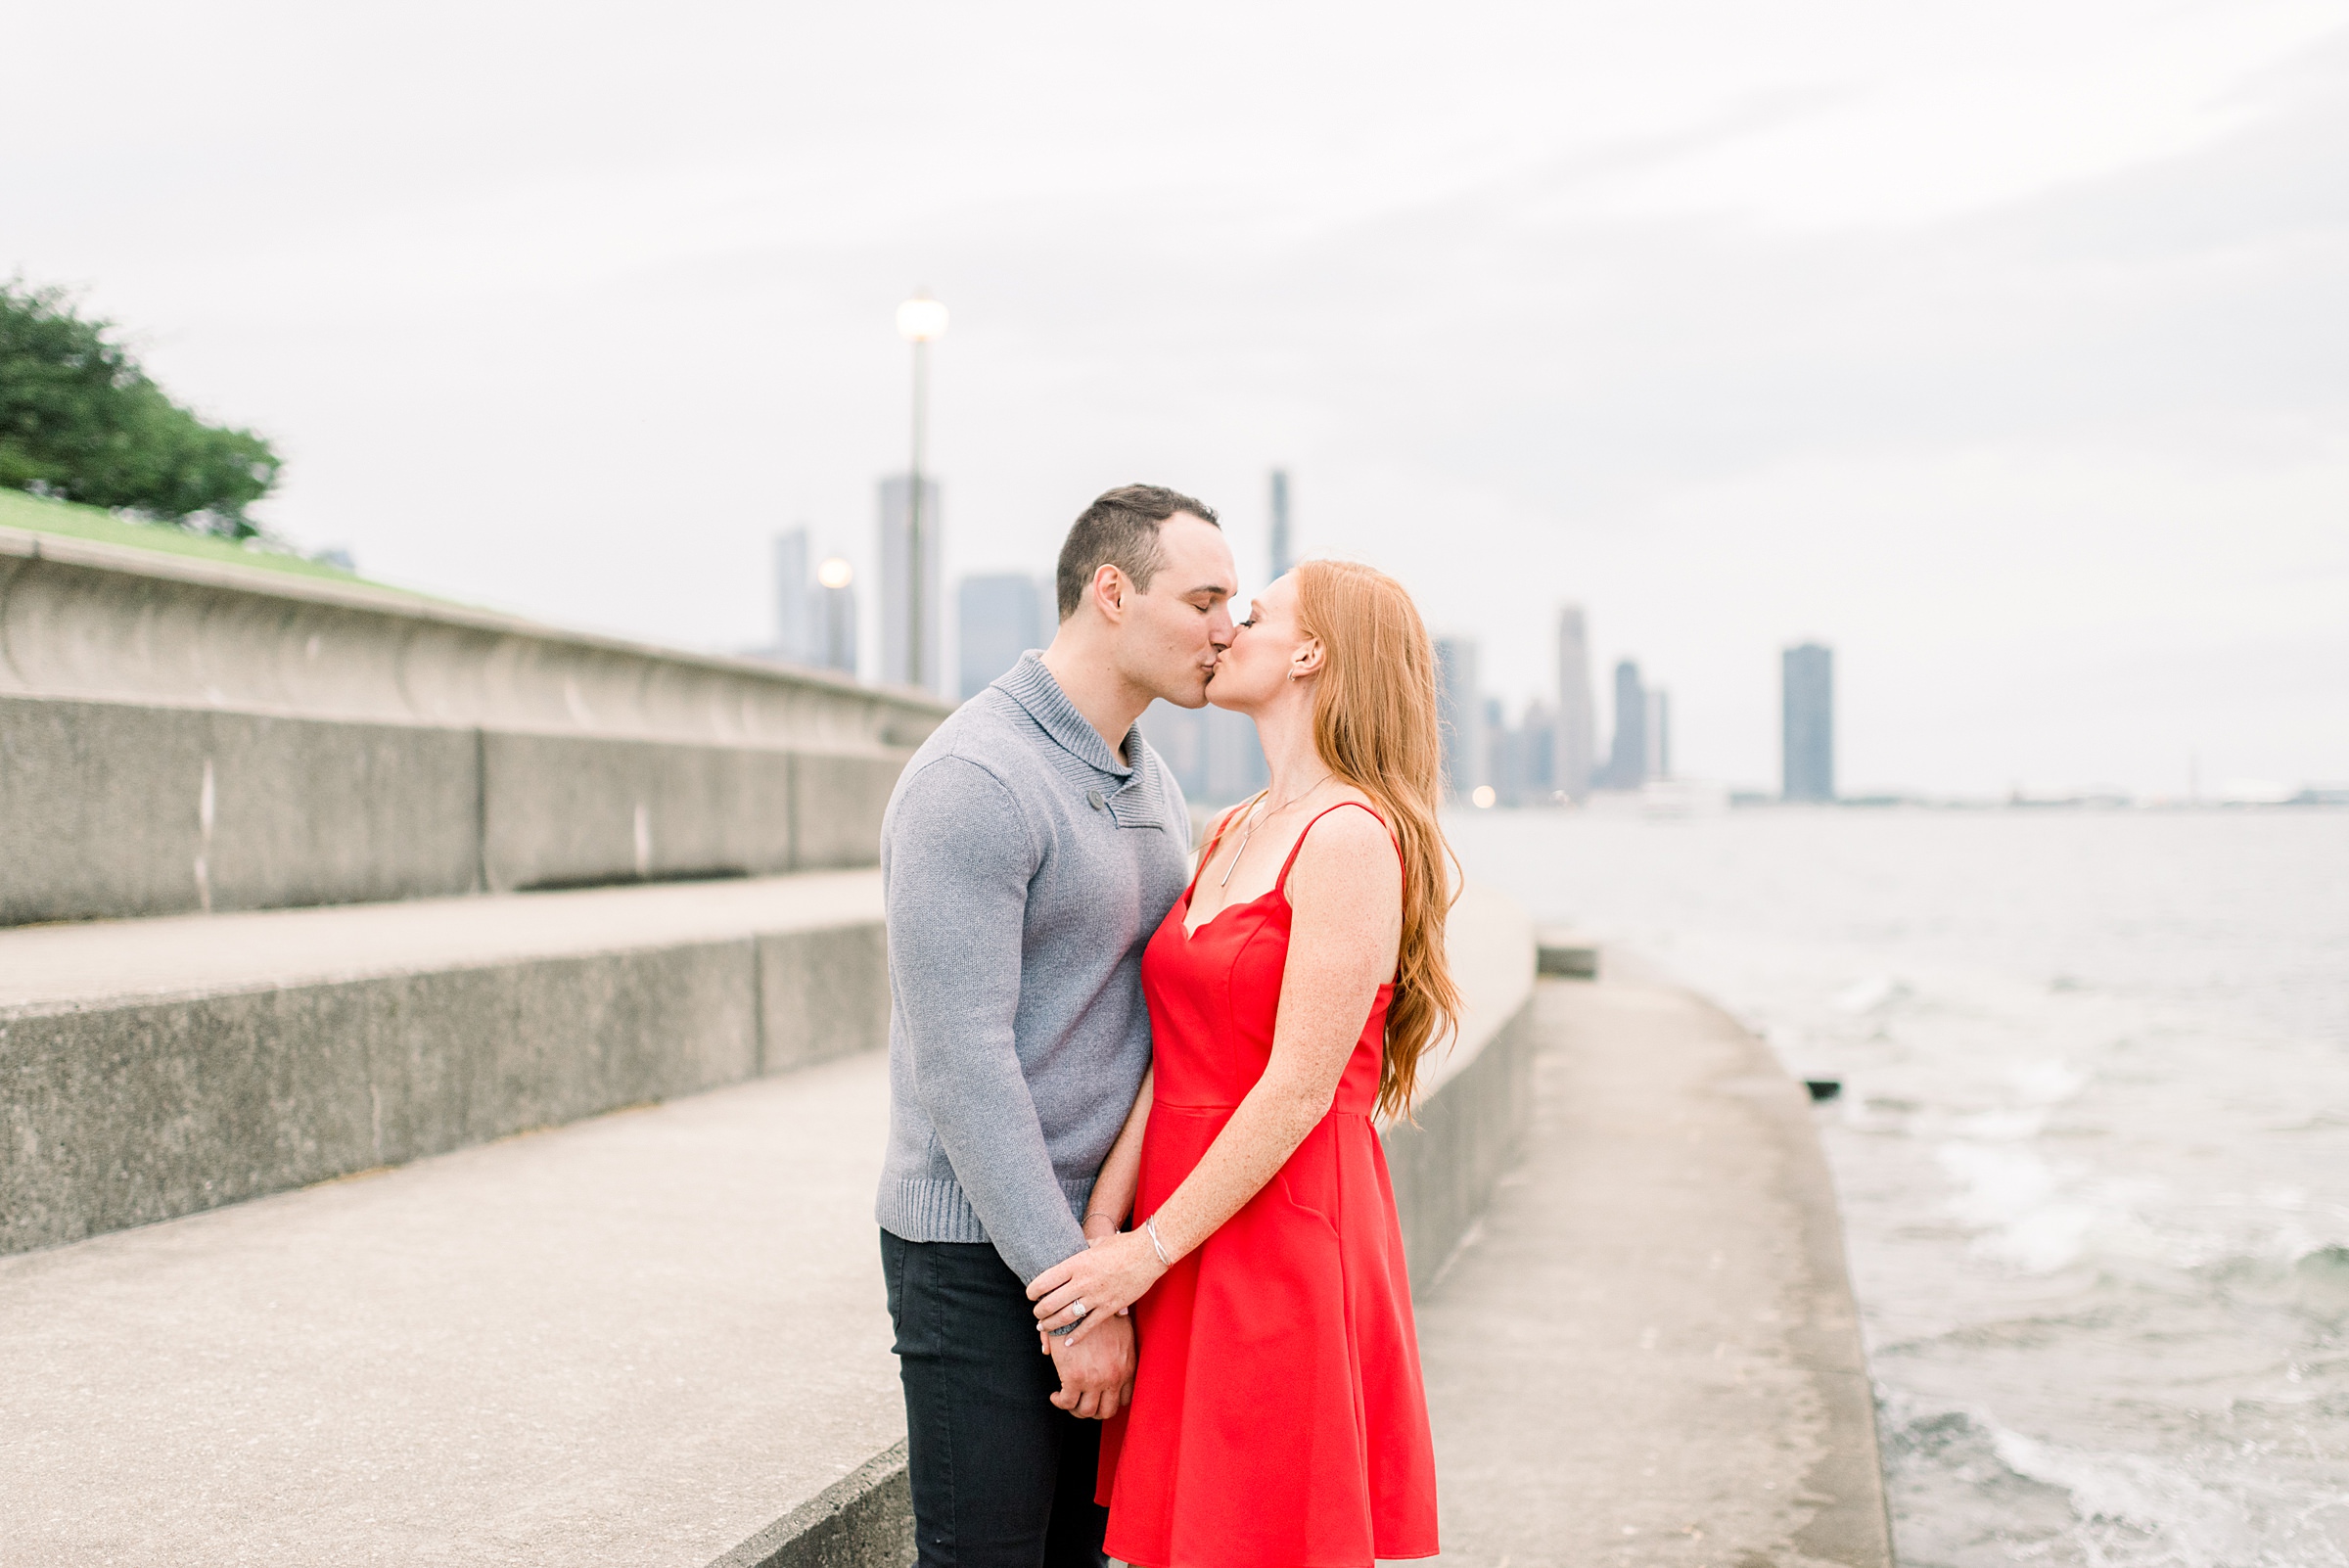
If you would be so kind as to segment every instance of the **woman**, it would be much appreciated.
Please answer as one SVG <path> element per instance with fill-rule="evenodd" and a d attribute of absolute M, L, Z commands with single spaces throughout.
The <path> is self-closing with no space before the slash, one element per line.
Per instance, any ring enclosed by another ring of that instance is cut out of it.
<path fill-rule="evenodd" d="M 1400 1230 L 1372 1113 L 1407 1113 L 1419 1056 L 1459 1011 L 1444 951 L 1447 849 L 1436 820 L 1441 757 L 1431 647 L 1417 613 L 1399 582 L 1365 566 L 1315 560 L 1274 582 L 1256 602 L 1216 668 L 1209 700 L 1255 718 L 1272 775 L 1269 789 L 1218 822 L 1192 883 L 1146 947 L 1141 971 L 1153 1028 L 1153 1069 L 1095 1186 L 1084 1227 L 1092 1248 L 1040 1274 L 1030 1289 L 1041 1329 L 1076 1336 L 1130 1304 L 1140 1349 L 1130 1410 L 1104 1430 L 1099 1497 L 1111 1506 L 1106 1551 L 1144 1568 L 1353 1568 L 1438 1552 L 1433 1460 Z"/>

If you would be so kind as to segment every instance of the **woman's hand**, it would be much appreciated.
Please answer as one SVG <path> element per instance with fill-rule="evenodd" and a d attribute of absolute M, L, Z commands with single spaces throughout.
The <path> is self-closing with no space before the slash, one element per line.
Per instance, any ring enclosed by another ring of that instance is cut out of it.
<path fill-rule="evenodd" d="M 1096 1240 L 1085 1250 L 1041 1272 L 1028 1288 L 1040 1329 L 1048 1331 L 1076 1323 L 1065 1342 L 1073 1346 L 1082 1340 L 1094 1322 L 1119 1314 L 1145 1293 L 1166 1271 L 1147 1236 L 1135 1230 Z M 1082 1314 L 1073 1311 L 1081 1303 Z"/>

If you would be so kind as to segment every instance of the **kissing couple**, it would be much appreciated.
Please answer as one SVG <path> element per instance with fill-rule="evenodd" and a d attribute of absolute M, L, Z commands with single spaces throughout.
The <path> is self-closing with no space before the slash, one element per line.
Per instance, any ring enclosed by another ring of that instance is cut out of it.
<path fill-rule="evenodd" d="M 1444 948 L 1449 852 L 1438 823 L 1441 754 L 1431 640 L 1402 584 L 1365 565 L 1311 560 L 1268 585 L 1235 625 L 1236 568 L 1213 509 L 1173 490 L 1133 484 L 1103 493 L 1074 523 L 1057 560 L 1055 636 L 945 719 L 911 758 L 891 799 L 881 835 L 891 984 L 891 1128 L 876 1215 L 906 1407 L 911 1497 L 922 1568 L 1097 1568 L 1110 1555 L 1144 1568 L 1357 1568 L 1437 1553 L 1434 1462 L 1398 1217 L 1373 1117 L 1408 1112 L 1419 1059 L 1461 1009 Z M 1269 763 L 1270 787 L 1216 821 L 1192 870 L 1188 807 L 1135 722 L 1153 700 L 1249 715 Z"/>

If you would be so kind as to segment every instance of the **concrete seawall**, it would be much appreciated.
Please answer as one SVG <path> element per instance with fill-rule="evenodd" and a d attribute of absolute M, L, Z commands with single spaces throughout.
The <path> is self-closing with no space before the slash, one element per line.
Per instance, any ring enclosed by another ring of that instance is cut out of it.
<path fill-rule="evenodd" d="M 1533 1008 L 1536 950 L 1532 925 L 1511 902 L 1488 892 L 1471 888 L 1454 906 L 1449 925 L 1448 951 L 1468 1005 L 1456 1038 L 1423 1062 L 1414 1116 L 1385 1125 L 1382 1134 L 1414 1290 L 1431 1284 L 1490 1201 L 1496 1182 L 1519 1159 L 1532 1113 L 1531 1075 L 1536 1042 Z"/>
<path fill-rule="evenodd" d="M 762 880 L 0 930 L 0 1254 L 57 1244 L 781 1071 L 885 1044 L 889 1003 L 878 872 L 860 870 Z"/>
<path fill-rule="evenodd" d="M 0 924 L 345 902 L 872 863 L 881 809 L 903 759 L 948 709 L 923 693 L 867 688 L 829 672 L 649 647 L 366 587 L 0 528 Z"/>

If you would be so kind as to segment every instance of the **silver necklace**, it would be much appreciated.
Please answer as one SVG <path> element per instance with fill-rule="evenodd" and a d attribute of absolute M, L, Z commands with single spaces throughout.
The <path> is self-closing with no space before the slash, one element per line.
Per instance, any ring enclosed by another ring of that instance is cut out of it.
<path fill-rule="evenodd" d="M 1291 797 L 1285 802 L 1269 810 L 1253 811 L 1243 825 L 1243 832 L 1232 857 L 1218 885 L 1220 891 L 1226 886 L 1242 857 L 1256 828 L 1263 821 L 1296 804 L 1334 775 L 1324 774 L 1322 778 Z"/>

